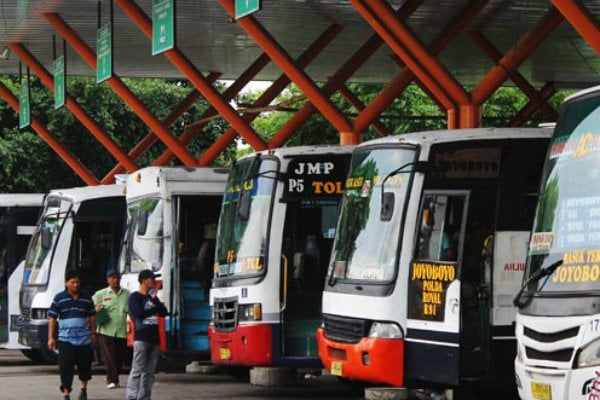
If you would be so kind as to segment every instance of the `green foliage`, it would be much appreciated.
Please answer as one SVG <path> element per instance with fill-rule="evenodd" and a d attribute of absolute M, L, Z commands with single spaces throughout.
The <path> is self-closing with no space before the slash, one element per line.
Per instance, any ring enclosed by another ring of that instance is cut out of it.
<path fill-rule="evenodd" d="M 0 104 L 0 192 L 44 192 L 53 188 L 78 186 L 84 184 L 81 180 L 32 129 L 18 130 L 18 119 L 16 113 L 3 100 Z M 42 122 L 58 141 L 100 179 L 116 165 L 117 161 L 66 107 L 54 111 L 53 94 L 36 79 L 31 79 L 31 98 L 32 116 Z M 117 95 L 105 84 L 96 85 L 92 78 L 68 77 L 67 82 L 67 92 L 126 154 L 144 137 L 149 133 L 149 129 Z M 125 83 L 132 90 L 151 113 L 161 121 L 183 100 L 192 89 L 176 81 L 153 79 L 126 79 Z M 202 133 L 186 146 L 191 153 L 198 157 L 220 136 L 227 126 L 221 119 L 214 119 L 207 124 Z M 209 105 L 202 97 L 168 129 L 178 137 L 189 124 L 199 119 L 201 114 Z M 141 167 L 150 165 L 166 148 L 162 142 L 158 141 L 136 161 Z M 235 155 L 235 145 L 231 145 L 215 164 L 229 164 Z M 3 77 L 2 82 L 18 96 L 19 81 L 13 77 Z M 179 160 L 173 159 L 169 165 L 180 165 Z"/>

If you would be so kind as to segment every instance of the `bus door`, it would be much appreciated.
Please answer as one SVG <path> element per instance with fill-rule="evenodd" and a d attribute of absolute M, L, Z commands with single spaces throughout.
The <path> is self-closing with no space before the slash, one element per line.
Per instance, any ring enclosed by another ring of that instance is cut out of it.
<path fill-rule="evenodd" d="M 208 301 L 210 282 L 212 278 L 218 217 L 222 199 L 220 196 L 196 195 L 174 196 L 174 219 L 176 238 L 173 242 L 176 247 L 175 256 L 175 262 L 177 266 L 173 272 L 173 290 L 170 301 L 175 320 L 173 329 L 172 346 L 177 349 L 197 351 L 208 351 L 208 325 L 210 318 L 210 310 Z"/>
<path fill-rule="evenodd" d="M 421 201 L 420 224 L 417 229 L 415 257 L 409 266 L 408 285 L 408 293 L 407 328 L 405 344 L 405 372 L 407 381 L 417 381 L 449 385 L 458 385 L 460 381 L 460 364 L 461 324 L 461 294 L 463 247 L 465 236 L 466 219 L 470 193 L 466 191 L 425 191 Z"/>
<path fill-rule="evenodd" d="M 282 258 L 283 267 L 282 320 L 282 352 L 285 357 L 292 357 L 317 358 L 316 332 L 321 322 L 321 297 L 330 254 L 332 248 L 338 211 L 338 202 L 329 200 L 298 200 L 288 202 L 284 227 Z"/>

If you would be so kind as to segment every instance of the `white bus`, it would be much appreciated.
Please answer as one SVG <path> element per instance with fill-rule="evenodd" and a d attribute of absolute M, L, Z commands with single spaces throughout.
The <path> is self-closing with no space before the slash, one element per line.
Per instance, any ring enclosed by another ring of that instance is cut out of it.
<path fill-rule="evenodd" d="M 434 385 L 449 388 L 459 386 L 463 380 L 493 378 L 497 371 L 508 372 L 507 380 L 514 382 L 511 362 L 515 355 L 513 295 L 518 290 L 523 271 L 529 230 L 533 216 L 539 179 L 551 131 L 547 129 L 479 129 L 412 133 L 365 142 L 354 150 L 323 295 L 323 326 L 317 331 L 319 354 L 326 369 L 335 375 L 350 379 L 397 386 Z"/>
<path fill-rule="evenodd" d="M 46 362 L 56 362 L 56 354 L 47 350 L 48 328 L 48 313 L 53 297 L 64 288 L 64 276 L 67 269 L 78 268 L 81 274 L 82 280 L 82 289 L 91 294 L 106 285 L 105 275 L 108 267 L 116 265 L 126 214 L 125 198 L 122 185 L 103 185 L 55 190 L 51 191 L 46 198 L 39 221 L 31 239 L 25 259 L 22 284 L 20 291 L 20 316 L 12 321 L 18 328 L 18 342 L 36 351 L 40 359 Z"/>
<path fill-rule="evenodd" d="M 352 147 L 348 146 L 306 146 L 276 149 L 257 153 L 239 159 L 233 166 L 227 183 L 220 216 L 214 277 L 210 297 L 213 318 L 209 329 L 212 362 L 221 366 L 240 367 L 268 366 L 273 367 L 320 366 L 316 347 L 315 332 L 320 323 L 320 298 L 334 235 L 340 201 Z"/>
<path fill-rule="evenodd" d="M 207 330 L 210 314 L 208 303 L 208 293 L 212 276 L 218 216 L 229 169 L 219 168 L 149 167 L 137 171 L 128 177 L 126 189 L 128 223 L 118 266 L 122 274 L 122 285 L 131 291 L 138 290 L 137 276 L 141 270 L 150 269 L 161 276 L 158 280 L 160 298 L 168 308 L 169 314 L 165 321 L 167 353 L 181 358 L 192 358 L 201 353 L 208 354 L 208 341 Z"/>
<path fill-rule="evenodd" d="M 40 213 L 40 208 L 44 198 L 44 194 L 20 193 L 0 194 L 0 348 L 21 349 L 28 355 L 26 347 L 18 344 L 17 332 L 10 330 L 10 319 L 18 316 L 18 296 L 22 279 L 23 269 L 20 263 L 24 257 L 33 231 Z"/>
<path fill-rule="evenodd" d="M 518 343 L 518 351 L 515 363 L 517 385 L 521 399 L 549 399 L 589 400 L 600 399 L 600 159 L 600 86 L 570 96 L 562 105 L 544 168 L 537 211 L 530 243 L 523 289 L 514 301 L 518 308 L 516 332 Z"/>

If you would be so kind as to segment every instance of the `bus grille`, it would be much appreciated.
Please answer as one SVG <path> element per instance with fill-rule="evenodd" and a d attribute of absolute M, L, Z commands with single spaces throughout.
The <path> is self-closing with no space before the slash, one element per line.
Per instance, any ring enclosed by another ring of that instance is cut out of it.
<path fill-rule="evenodd" d="M 549 333 L 541 333 L 527 327 L 524 327 L 524 335 L 535 340 L 539 342 L 547 343 L 551 343 L 562 340 L 577 336 L 579 332 L 579 327 L 576 327 L 561 331 L 557 332 Z"/>
<path fill-rule="evenodd" d="M 531 347 L 526 347 L 526 353 L 527 357 L 531 359 L 542 360 L 546 360 L 558 362 L 566 362 L 570 361 L 573 352 L 572 348 L 555 351 L 549 352 L 544 352 L 530 348 Z"/>
<path fill-rule="evenodd" d="M 369 334 L 371 322 L 367 320 L 330 315 L 323 315 L 325 336 L 329 339 L 341 342 L 350 343 L 357 343 Z"/>
<path fill-rule="evenodd" d="M 217 331 L 223 332 L 232 331 L 237 327 L 237 314 L 238 306 L 237 297 L 229 298 L 215 299 L 214 304 L 214 312 L 213 319 L 216 332 Z"/>

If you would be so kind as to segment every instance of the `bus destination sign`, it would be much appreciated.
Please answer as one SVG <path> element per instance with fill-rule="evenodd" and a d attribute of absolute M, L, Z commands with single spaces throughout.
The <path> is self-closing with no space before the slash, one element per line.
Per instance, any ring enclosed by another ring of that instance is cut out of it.
<path fill-rule="evenodd" d="M 344 191 L 344 186 L 351 156 L 350 154 L 323 154 L 319 155 L 309 155 L 294 158 L 289 162 L 287 172 L 284 177 L 285 182 L 284 189 L 283 201 L 306 199 L 330 198 L 341 196 Z"/>

